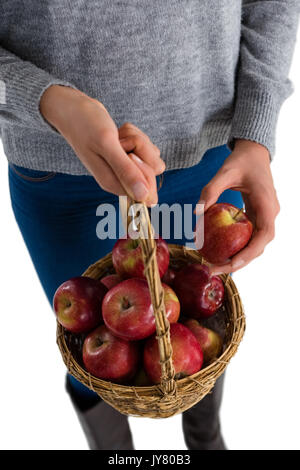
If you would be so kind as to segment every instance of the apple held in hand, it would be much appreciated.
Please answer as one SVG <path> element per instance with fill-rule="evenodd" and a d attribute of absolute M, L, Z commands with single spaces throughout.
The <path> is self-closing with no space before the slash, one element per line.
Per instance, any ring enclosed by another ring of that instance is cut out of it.
<path fill-rule="evenodd" d="M 179 323 L 170 324 L 170 336 L 173 352 L 172 358 L 175 371 L 175 378 L 179 379 L 193 374 L 197 372 L 201 369 L 203 362 L 203 354 L 198 341 L 193 333 L 185 326 Z M 161 378 L 161 368 L 158 344 L 155 335 L 147 340 L 144 350 L 144 368 L 150 380 L 155 384 L 159 383 Z"/>
<path fill-rule="evenodd" d="M 222 280 L 217 276 L 211 276 L 207 266 L 200 264 L 190 264 L 183 267 L 177 274 L 174 281 L 173 286 L 178 297 L 182 309 L 185 314 L 194 318 L 205 318 L 213 315 L 222 304 L 224 297 L 224 288 Z"/>
<path fill-rule="evenodd" d="M 147 337 L 151 335 L 155 332 L 155 319 L 148 285 L 146 280 L 136 278 L 132 278 L 122 282 L 108 291 L 103 301 L 102 309 L 104 322 L 111 331 L 118 337 L 128 340 L 139 340 Z M 177 322 L 180 312 L 180 305 L 177 297 L 175 293 L 169 286 L 163 285 L 166 314 L 170 322 Z"/>
<path fill-rule="evenodd" d="M 193 319 L 189 319 L 183 323 L 184 325 L 189 328 L 198 340 L 202 350 L 203 354 L 204 363 L 208 364 L 218 357 L 222 351 L 223 344 L 221 336 L 212 330 L 208 328 L 201 326 L 197 320 Z"/>
<path fill-rule="evenodd" d="M 123 340 L 114 336 L 105 325 L 102 325 L 87 336 L 84 342 L 83 349 L 83 362 L 88 372 L 97 377 L 106 380 L 118 383 L 123 383 L 131 379 L 136 374 L 139 359 L 138 348 L 136 343 Z"/>
<path fill-rule="evenodd" d="M 77 333 L 82 333 L 87 332 L 94 328 L 103 322 L 102 317 L 102 301 L 107 291 L 106 287 L 98 281 L 88 277 L 75 277 L 63 283 L 57 290 L 54 296 L 53 305 L 59 323 L 70 332 Z"/>
<path fill-rule="evenodd" d="M 101 283 L 105 285 L 105 286 L 108 290 L 110 289 L 121 282 L 122 281 L 121 277 L 117 274 L 111 274 L 104 277 L 100 280 Z"/>
<path fill-rule="evenodd" d="M 204 242 L 203 246 L 199 251 L 202 256 L 209 262 L 213 264 L 223 264 L 247 245 L 251 237 L 253 230 L 252 224 L 245 213 L 233 205 L 226 203 L 217 203 L 209 208 L 204 215 Z"/>
<path fill-rule="evenodd" d="M 144 265 L 141 246 L 140 245 L 139 239 L 135 240 L 128 237 L 119 239 L 114 246 L 112 252 L 112 262 L 117 273 L 124 278 L 145 278 L 144 273 Z M 169 252 L 167 244 L 162 238 L 155 239 L 156 245 L 156 256 L 160 277 L 162 277 L 168 268 L 169 262 Z"/>

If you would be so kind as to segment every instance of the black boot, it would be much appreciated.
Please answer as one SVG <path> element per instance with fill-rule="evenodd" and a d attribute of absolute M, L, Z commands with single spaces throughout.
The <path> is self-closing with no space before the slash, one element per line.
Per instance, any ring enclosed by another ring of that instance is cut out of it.
<path fill-rule="evenodd" d="M 216 384 L 211 393 L 207 395 L 196 405 L 182 414 L 183 431 L 186 444 L 189 450 L 227 450 L 221 433 L 219 418 L 219 412 L 221 404 L 224 378 L 224 373 L 216 382 Z"/>
<path fill-rule="evenodd" d="M 94 404 L 87 408 L 79 396 L 71 385 L 67 377 L 66 384 L 66 389 L 70 397 L 86 437 L 90 450 L 134 450 L 132 438 L 127 417 L 123 415 L 107 404 L 103 400 L 96 398 Z"/>

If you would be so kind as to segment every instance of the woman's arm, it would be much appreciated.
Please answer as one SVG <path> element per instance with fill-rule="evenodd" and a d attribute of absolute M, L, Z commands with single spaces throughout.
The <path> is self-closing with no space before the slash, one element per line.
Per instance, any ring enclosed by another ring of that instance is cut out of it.
<path fill-rule="evenodd" d="M 157 203 L 157 192 L 155 175 L 162 173 L 166 167 L 160 157 L 160 151 L 141 130 L 126 122 L 119 130 L 104 106 L 98 101 L 93 99 L 76 89 L 74 85 L 64 80 L 57 79 L 28 61 L 23 60 L 0 46 L 0 125 L 10 124 L 42 130 L 46 132 L 59 132 L 73 149 L 78 157 L 103 189 L 116 194 L 128 194 L 135 199 L 146 201 L 149 205 Z"/>
<path fill-rule="evenodd" d="M 240 57 L 236 80 L 236 91 L 235 108 L 229 145 L 233 146 L 234 139 L 247 139 L 264 145 L 269 151 L 272 158 L 275 151 L 275 134 L 279 111 L 283 102 L 292 93 L 292 86 L 288 76 L 296 38 L 300 7 L 300 0 L 243 0 L 241 32 Z"/>
<path fill-rule="evenodd" d="M 73 149 L 77 156 L 103 189 L 118 195 L 128 195 L 139 201 L 144 201 L 149 205 L 157 203 L 158 198 L 155 176 L 163 172 L 166 164 L 161 160 L 159 150 L 143 132 L 131 123 L 125 123 L 118 129 L 115 123 L 102 103 L 77 90 L 63 86 L 53 86 L 48 88 L 42 97 L 40 105 L 41 111 L 44 117 L 65 139 Z"/>
<path fill-rule="evenodd" d="M 203 190 L 200 198 L 200 202 L 205 202 L 205 209 L 215 203 L 222 192 L 228 189 L 240 190 L 243 196 L 247 212 L 254 224 L 254 233 L 249 245 L 224 266 L 214 266 L 212 270 L 215 274 L 222 272 L 229 273 L 240 269 L 262 253 L 266 245 L 273 239 L 275 231 L 275 219 L 279 211 L 279 206 L 270 168 L 270 160 L 275 151 L 275 132 L 280 106 L 293 90 L 288 75 L 295 43 L 299 16 L 300 4 L 299 0 L 243 0 L 243 6 L 240 57 L 236 80 L 236 95 L 234 113 L 229 144 L 233 151 L 217 174 Z"/>

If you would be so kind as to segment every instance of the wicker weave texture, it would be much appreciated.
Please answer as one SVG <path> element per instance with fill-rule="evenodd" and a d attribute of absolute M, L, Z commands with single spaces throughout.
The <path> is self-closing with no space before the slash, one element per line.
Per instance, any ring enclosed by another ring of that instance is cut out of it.
<path fill-rule="evenodd" d="M 73 343 L 74 336 L 67 332 L 61 325 L 57 323 L 57 342 L 65 364 L 68 370 L 75 378 L 95 392 L 104 400 L 120 412 L 127 415 L 157 418 L 166 418 L 185 411 L 200 401 L 213 387 L 217 379 L 224 371 L 230 360 L 236 352 L 245 331 L 245 317 L 241 300 L 234 282 L 230 275 L 221 275 L 225 288 L 225 300 L 223 310 L 226 323 L 226 333 L 223 352 L 219 358 L 209 365 L 193 375 L 179 380 L 174 380 L 174 374 L 172 362 L 168 356 L 171 350 L 168 332 L 168 322 L 164 322 L 164 307 L 156 320 L 158 339 L 162 341 L 161 362 L 167 366 L 163 369 L 161 384 L 156 386 L 140 387 L 121 385 L 102 380 L 91 375 L 85 370 L 79 356 L 76 352 L 77 345 Z M 169 245 L 170 257 L 170 265 L 179 267 L 189 263 L 195 263 L 204 262 L 198 252 L 178 245 Z M 96 279 L 100 279 L 105 275 L 113 270 L 111 254 L 108 254 L 88 268 L 83 275 Z M 159 296 L 154 300 L 156 303 L 156 310 L 162 308 L 159 293 L 155 292 Z M 153 300 L 155 296 L 153 287 L 157 280 L 156 274 L 151 286 Z M 149 257 L 153 259 L 153 252 L 149 252 Z M 149 275 L 153 277 L 153 272 L 150 268 Z"/>

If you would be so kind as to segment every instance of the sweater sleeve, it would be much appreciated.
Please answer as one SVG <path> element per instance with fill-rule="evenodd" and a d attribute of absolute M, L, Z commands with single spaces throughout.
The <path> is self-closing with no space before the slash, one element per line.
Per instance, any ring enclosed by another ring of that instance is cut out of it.
<path fill-rule="evenodd" d="M 61 85 L 75 87 L 66 81 L 58 79 L 52 76 L 47 72 L 39 68 L 30 62 L 23 60 L 0 46 L 0 126 L 10 124 L 33 128 L 50 132 L 56 132 L 44 119 L 39 108 L 40 99 L 45 90 L 52 85 Z"/>
<path fill-rule="evenodd" d="M 296 39 L 300 7 L 300 0 L 244 0 L 242 10 L 241 40 L 239 64 L 236 79 L 235 104 L 229 145 L 232 149 L 234 140 L 238 138 L 252 140 L 265 146 L 269 151 L 272 159 L 275 151 L 275 134 L 278 117 L 281 106 L 284 101 L 292 92 L 293 88 L 288 76 Z"/>

